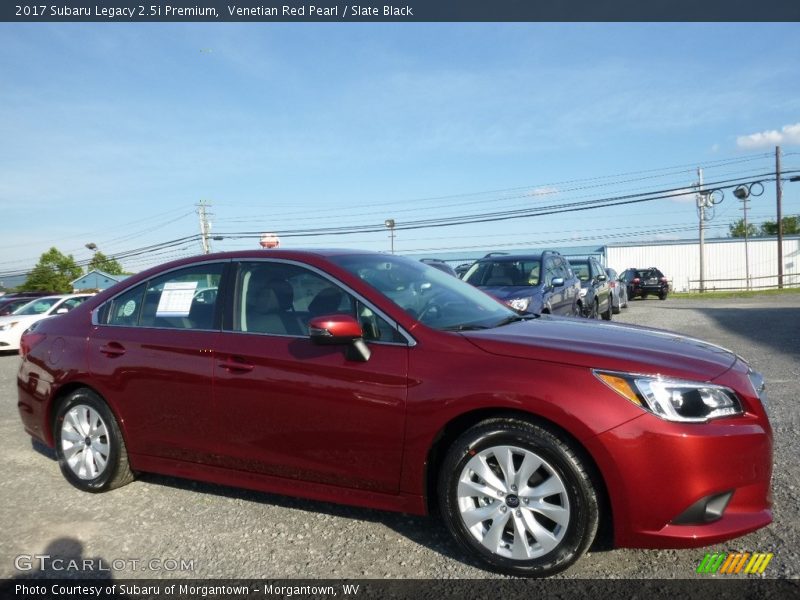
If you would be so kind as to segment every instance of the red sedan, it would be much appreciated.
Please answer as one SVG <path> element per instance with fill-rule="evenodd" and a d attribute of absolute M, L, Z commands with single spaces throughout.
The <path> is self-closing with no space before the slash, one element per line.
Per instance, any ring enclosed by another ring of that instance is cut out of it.
<path fill-rule="evenodd" d="M 273 250 L 198 256 L 136 274 L 60 318 L 43 320 L 23 336 L 18 384 L 20 414 L 27 433 L 55 448 L 64 475 L 75 487 L 95 493 L 130 483 L 136 472 L 152 472 L 328 501 L 420 514 L 438 510 L 461 545 L 499 572 L 544 577 L 567 568 L 588 549 L 601 523 L 610 525 L 616 546 L 659 548 L 705 546 L 745 534 L 771 523 L 772 434 L 762 401 L 764 382 L 743 360 L 725 349 L 669 332 L 569 318 L 521 315 L 462 281 L 414 260 L 363 252 Z"/>

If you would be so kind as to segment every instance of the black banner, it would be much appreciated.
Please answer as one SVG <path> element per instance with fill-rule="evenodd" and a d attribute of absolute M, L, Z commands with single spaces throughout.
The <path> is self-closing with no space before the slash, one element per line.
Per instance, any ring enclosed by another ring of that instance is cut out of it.
<path fill-rule="evenodd" d="M 26 1 L 1 2 L 0 21 L 15 22 L 411 22 L 530 22 L 540 21 L 583 22 L 593 21 L 640 22 L 692 21 L 697 22 L 767 22 L 800 20 L 800 2 L 793 0 L 625 0 L 359 0 L 352 2 L 329 0 L 300 1 L 294 0 L 168 0 L 90 0 Z"/>
<path fill-rule="evenodd" d="M 98 599 L 141 600 L 157 598 L 176 600 L 215 599 L 220 600 L 252 600 L 268 598 L 327 599 L 392 600 L 408 599 L 419 600 L 469 600 L 476 599 L 519 600 L 558 598 L 574 600 L 619 598 L 647 600 L 687 599 L 742 600 L 774 598 L 793 600 L 800 598 L 800 580 L 744 579 L 740 578 L 716 579 L 660 580 L 576 580 L 560 579 L 538 580 L 511 579 L 489 580 L 107 580 L 72 579 L 68 580 L 28 579 L 4 580 L 0 586 L 0 597 L 4 600 L 75 600 Z"/>

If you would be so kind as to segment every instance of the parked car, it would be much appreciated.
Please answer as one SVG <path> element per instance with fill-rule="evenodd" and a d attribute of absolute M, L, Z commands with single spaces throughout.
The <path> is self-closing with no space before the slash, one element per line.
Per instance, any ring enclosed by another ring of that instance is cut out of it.
<path fill-rule="evenodd" d="M 521 315 L 464 282 L 407 258 L 377 253 L 273 250 L 201 255 L 144 271 L 59 317 L 40 321 L 24 335 L 17 381 L 19 414 L 27 433 L 55 450 L 64 477 L 81 491 L 100 492 L 128 484 L 138 472 L 150 472 L 418 515 L 437 510 L 460 545 L 495 571 L 524 576 L 547 576 L 566 569 L 589 548 L 601 523 L 611 528 L 617 547 L 706 547 L 748 533 L 771 523 L 772 432 L 762 401 L 763 379 L 734 353 L 666 331 L 545 315 Z M 202 284 L 219 288 L 213 304 L 196 302 L 194 290 Z"/>
<path fill-rule="evenodd" d="M 16 310 L 37 297 L 30 296 L 16 296 L 10 297 L 4 296 L 0 298 L 0 316 L 4 316 L 12 314 Z"/>
<path fill-rule="evenodd" d="M 420 259 L 421 262 L 435 268 L 452 276 L 457 277 L 458 276 L 454 268 L 450 266 L 447 262 L 439 259 L 433 259 L 428 258 L 424 259 Z"/>
<path fill-rule="evenodd" d="M 619 314 L 622 308 L 627 308 L 628 304 L 627 289 L 627 285 L 620 281 L 619 276 L 615 270 L 611 268 L 606 268 L 605 270 L 608 280 L 607 278 L 612 294 L 612 312 L 615 314 Z"/>
<path fill-rule="evenodd" d="M 665 300 L 669 292 L 669 284 L 668 280 L 658 268 L 652 267 L 639 269 L 635 268 L 630 268 L 623 272 L 621 279 L 626 283 L 628 298 L 632 300 L 638 296 L 646 299 L 648 295 L 654 295 L 658 296 L 660 300 Z"/>
<path fill-rule="evenodd" d="M 463 263 L 455 267 L 456 274 L 459 278 L 463 279 L 463 277 L 469 270 L 474 263 L 470 262 L 468 263 Z"/>
<path fill-rule="evenodd" d="M 493 253 L 475 262 L 462 279 L 495 297 L 517 311 L 535 314 L 558 314 L 572 316 L 579 316 L 580 283 L 571 270 L 569 262 L 557 252 L 546 251 L 539 254 L 523 255 L 508 255 L 504 253 Z"/>
<path fill-rule="evenodd" d="M 0 316 L 4 316 L 12 314 L 17 309 L 36 298 L 44 296 L 56 295 L 56 292 L 35 292 L 18 292 L 3 294 L 0 298 Z"/>
<path fill-rule="evenodd" d="M 86 294 L 71 294 L 40 297 L 30 301 L 18 308 L 10 315 L 0 317 L 0 351 L 18 350 L 20 346 L 20 340 L 23 333 L 26 329 L 35 323 L 50 316 L 67 313 L 91 296 Z"/>
<path fill-rule="evenodd" d="M 584 317 L 595 319 L 601 317 L 605 320 L 612 320 L 612 294 L 607 275 L 604 269 L 597 259 L 593 257 L 587 257 L 581 259 L 571 258 L 570 263 L 580 282 L 581 287 L 580 294 L 580 307 Z"/>

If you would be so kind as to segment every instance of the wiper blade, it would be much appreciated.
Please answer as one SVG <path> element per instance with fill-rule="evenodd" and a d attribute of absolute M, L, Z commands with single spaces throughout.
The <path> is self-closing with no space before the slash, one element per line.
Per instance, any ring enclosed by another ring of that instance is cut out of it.
<path fill-rule="evenodd" d="M 477 330 L 488 329 L 488 327 L 483 325 L 469 324 L 459 324 L 461 325 L 456 325 L 443 328 L 444 331 L 464 331 Z"/>
<path fill-rule="evenodd" d="M 533 319 L 538 318 L 538 315 L 529 314 L 531 315 L 518 315 L 510 316 L 497 323 L 494 327 L 498 327 L 521 321 L 525 321 Z"/>

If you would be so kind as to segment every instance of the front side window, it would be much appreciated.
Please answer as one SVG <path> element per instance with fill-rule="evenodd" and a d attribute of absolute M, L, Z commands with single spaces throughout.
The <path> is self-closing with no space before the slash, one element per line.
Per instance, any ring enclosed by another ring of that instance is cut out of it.
<path fill-rule="evenodd" d="M 80 305 L 88 299 L 88 296 L 81 296 L 68 299 L 58 306 L 57 310 L 65 309 L 69 311 Z"/>
<path fill-rule="evenodd" d="M 346 291 L 328 279 L 303 267 L 286 263 L 257 261 L 241 263 L 237 273 L 233 330 L 239 332 L 306 337 L 308 333 L 308 322 L 313 317 L 340 314 L 352 315 L 362 326 L 364 338 L 369 341 L 405 342 L 396 328 Z"/>
<path fill-rule="evenodd" d="M 205 330 L 214 329 L 218 290 L 224 266 L 221 262 L 194 266 L 176 270 L 136 286 L 112 299 L 103 313 L 105 316 L 104 323 L 111 325 Z"/>

